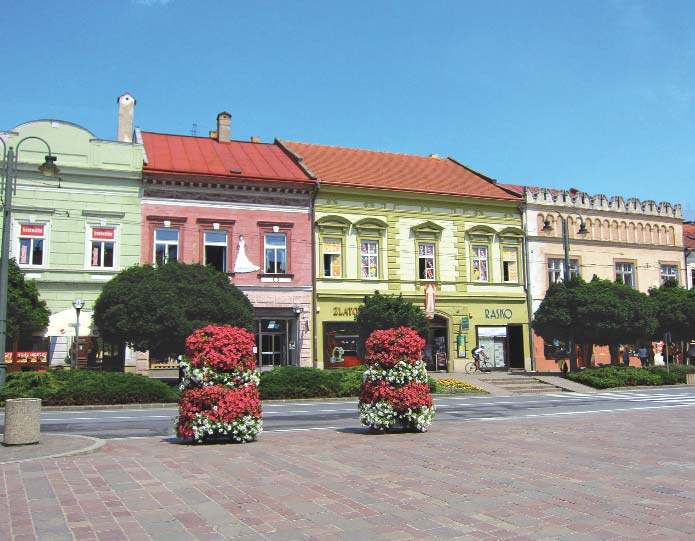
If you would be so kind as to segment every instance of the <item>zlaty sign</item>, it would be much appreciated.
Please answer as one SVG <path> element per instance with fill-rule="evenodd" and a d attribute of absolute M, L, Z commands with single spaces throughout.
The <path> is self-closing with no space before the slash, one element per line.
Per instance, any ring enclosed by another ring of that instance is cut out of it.
<path fill-rule="evenodd" d="M 359 306 L 350 306 L 346 307 L 333 307 L 333 317 L 356 317 L 358 310 Z"/>
<path fill-rule="evenodd" d="M 503 309 L 484 309 L 485 318 L 490 319 L 507 319 L 507 320 L 511 319 L 513 314 L 511 309 Z"/>

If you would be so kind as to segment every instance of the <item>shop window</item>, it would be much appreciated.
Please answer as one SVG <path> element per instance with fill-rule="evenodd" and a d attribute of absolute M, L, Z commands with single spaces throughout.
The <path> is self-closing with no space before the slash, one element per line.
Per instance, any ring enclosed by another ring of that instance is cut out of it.
<path fill-rule="evenodd" d="M 20 232 L 18 242 L 18 261 L 20 266 L 40 266 L 44 265 L 45 259 L 45 253 L 46 229 L 45 224 L 20 224 Z"/>
<path fill-rule="evenodd" d="M 204 231 L 204 264 L 210 266 L 223 273 L 227 273 L 227 231 L 212 230 L 214 231 Z"/>
<path fill-rule="evenodd" d="M 662 264 L 660 267 L 660 275 L 661 283 L 663 284 L 669 280 L 675 280 L 678 284 L 678 269 L 677 265 L 667 264 Z"/>
<path fill-rule="evenodd" d="M 615 271 L 616 281 L 619 281 L 631 287 L 635 287 L 634 264 L 625 262 L 620 262 L 615 264 Z"/>
<path fill-rule="evenodd" d="M 155 230 L 154 241 L 154 261 L 155 265 L 161 265 L 170 262 L 178 261 L 179 257 L 179 229 L 159 228 Z"/>
<path fill-rule="evenodd" d="M 265 273 L 270 274 L 283 274 L 287 273 L 287 236 L 283 233 L 266 233 L 264 236 L 264 246 L 265 260 L 264 265 Z"/>
<path fill-rule="evenodd" d="M 518 268 L 518 249 L 515 247 L 503 247 L 502 253 L 503 259 L 502 263 L 503 265 L 503 281 L 510 283 L 519 283 Z"/>
<path fill-rule="evenodd" d="M 379 252 L 379 242 L 376 240 L 362 240 L 360 243 L 360 253 L 361 275 L 363 279 L 377 279 L 379 276 L 378 266 L 379 262 L 378 250 Z"/>
<path fill-rule="evenodd" d="M 420 242 L 418 245 L 418 278 L 421 280 L 435 280 L 435 243 L 427 242 Z"/>
<path fill-rule="evenodd" d="M 548 283 L 551 284 L 563 281 L 564 277 L 564 260 L 560 258 L 550 258 L 548 261 L 547 273 L 548 271 Z M 577 259 L 570 259 L 569 265 L 570 279 L 579 276 L 579 264 Z"/>
<path fill-rule="evenodd" d="M 477 282 L 487 282 L 489 278 L 488 271 L 488 246 L 484 245 L 474 245 L 472 249 L 473 253 L 473 280 Z"/>
<path fill-rule="evenodd" d="M 337 368 L 357 366 L 361 363 L 358 353 L 358 339 L 359 339 L 357 327 L 354 322 L 326 322 L 324 325 L 324 368 Z"/>
<path fill-rule="evenodd" d="M 324 277 L 342 277 L 342 238 L 323 238 L 323 273 Z"/>
<path fill-rule="evenodd" d="M 111 227 L 89 227 L 90 236 L 88 241 L 89 245 L 89 266 L 92 268 L 114 268 L 115 264 L 116 236 L 115 228 Z"/>

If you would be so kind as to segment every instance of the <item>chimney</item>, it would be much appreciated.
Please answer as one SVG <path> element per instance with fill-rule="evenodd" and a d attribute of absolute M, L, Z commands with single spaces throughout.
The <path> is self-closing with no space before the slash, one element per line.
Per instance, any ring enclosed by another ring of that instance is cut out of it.
<path fill-rule="evenodd" d="M 250 138 L 250 142 L 255 143 L 261 143 L 262 141 L 260 137 L 258 136 L 251 136 Z"/>
<path fill-rule="evenodd" d="M 231 137 L 231 117 L 230 113 L 226 112 L 222 112 L 217 115 L 217 138 L 218 142 L 229 142 Z"/>
<path fill-rule="evenodd" d="M 136 102 L 135 98 L 128 93 L 125 93 L 117 98 L 118 108 L 118 116 L 117 141 L 132 143 L 133 139 L 134 125 L 134 109 Z"/>

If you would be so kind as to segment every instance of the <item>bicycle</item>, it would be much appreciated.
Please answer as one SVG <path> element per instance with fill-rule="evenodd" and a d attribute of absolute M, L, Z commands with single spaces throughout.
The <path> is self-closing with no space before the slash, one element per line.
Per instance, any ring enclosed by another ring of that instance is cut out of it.
<path fill-rule="evenodd" d="M 465 372 L 470 374 L 477 371 L 486 372 L 490 372 L 492 368 L 492 364 L 489 358 L 485 352 L 480 352 L 478 355 L 478 359 L 468 362 L 465 366 Z"/>

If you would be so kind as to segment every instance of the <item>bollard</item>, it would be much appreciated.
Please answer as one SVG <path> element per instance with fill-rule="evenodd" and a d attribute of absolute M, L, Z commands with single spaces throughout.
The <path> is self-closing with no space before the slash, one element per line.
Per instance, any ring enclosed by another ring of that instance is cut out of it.
<path fill-rule="evenodd" d="M 4 445 L 22 445 L 38 443 L 40 438 L 40 427 L 41 399 L 35 398 L 20 398 L 16 399 L 7 399 L 5 405 Z"/>
<path fill-rule="evenodd" d="M 686 376 L 686 383 L 689 385 L 695 385 L 695 373 L 687 373 Z"/>

